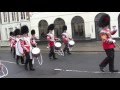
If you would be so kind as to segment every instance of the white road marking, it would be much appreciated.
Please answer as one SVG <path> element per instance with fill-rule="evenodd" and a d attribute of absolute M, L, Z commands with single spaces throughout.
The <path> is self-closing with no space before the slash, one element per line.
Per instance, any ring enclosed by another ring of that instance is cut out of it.
<path fill-rule="evenodd" d="M 53 70 L 60 71 L 70 72 L 74 72 L 87 73 L 96 73 L 94 74 L 101 73 L 112 73 L 110 72 L 106 72 L 94 71 L 86 71 L 74 70 L 67 70 L 59 69 L 55 69 Z M 120 74 L 120 72 L 113 72 L 116 73 Z"/>
<path fill-rule="evenodd" d="M 16 62 L 13 62 L 4 60 L 0 60 L 2 62 L 4 62 L 16 64 Z"/>

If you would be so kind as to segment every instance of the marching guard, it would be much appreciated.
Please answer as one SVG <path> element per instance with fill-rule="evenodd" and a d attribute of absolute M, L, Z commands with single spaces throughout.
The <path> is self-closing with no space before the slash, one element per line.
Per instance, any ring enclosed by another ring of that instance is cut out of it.
<path fill-rule="evenodd" d="M 14 40 L 13 36 L 13 32 L 10 32 L 9 36 L 10 34 L 9 40 L 11 51 L 12 54 L 13 48 L 12 50 L 13 42 L 13 38 Z"/>
<path fill-rule="evenodd" d="M 13 54 L 13 58 L 17 57 L 16 56 L 15 43 L 16 45 L 16 38 L 14 33 L 16 32 L 14 30 L 13 35 L 12 44 Z"/>
<path fill-rule="evenodd" d="M 111 36 L 115 34 L 117 30 L 116 30 L 114 25 L 113 28 L 115 30 L 111 31 L 108 26 L 110 21 L 109 20 L 107 17 L 107 15 L 103 15 L 100 20 L 99 22 L 99 26 L 103 28 L 100 33 L 101 38 L 103 43 L 103 49 L 105 50 L 107 57 L 101 62 L 99 66 L 100 66 L 100 70 L 103 72 L 104 72 L 104 68 L 108 65 L 106 64 L 109 64 L 109 71 L 112 72 L 118 72 L 118 70 L 115 70 L 114 67 L 114 49 L 116 46 L 115 45 L 116 41 L 112 39 L 112 37 Z"/>
<path fill-rule="evenodd" d="M 21 40 L 20 42 L 21 38 L 20 33 L 21 35 L 20 29 L 16 29 L 14 33 L 15 33 L 16 41 L 15 47 L 16 53 L 16 63 L 19 64 L 19 59 L 21 59 L 21 64 L 24 64 L 24 56 L 23 49 L 21 45 Z"/>
<path fill-rule="evenodd" d="M 67 26 L 65 26 L 67 25 L 63 26 L 63 31 L 62 36 L 63 42 L 65 46 L 63 50 L 64 52 L 65 55 L 66 50 L 68 54 L 71 54 L 69 48 L 69 40 L 71 40 L 66 32 L 67 30 Z"/>
<path fill-rule="evenodd" d="M 28 27 L 25 25 L 21 27 L 22 41 L 22 47 L 26 58 L 25 65 L 25 70 L 28 70 L 28 63 L 29 65 L 29 69 L 32 71 L 36 70 L 33 68 L 32 59 L 33 61 L 32 56 L 32 51 L 31 53 L 32 49 L 32 46 L 31 39 L 28 35 L 29 31 Z"/>
<path fill-rule="evenodd" d="M 31 30 L 31 39 L 32 47 L 36 47 L 37 45 L 36 41 L 37 39 L 35 35 L 35 30 Z"/>
<path fill-rule="evenodd" d="M 55 39 L 56 39 L 53 33 L 54 28 L 54 24 L 50 24 L 48 27 L 49 34 L 48 32 L 47 37 L 47 39 L 49 43 L 50 52 L 49 53 L 49 59 L 52 59 L 51 57 L 53 56 L 54 61 L 56 59 L 57 59 L 55 55 L 55 50 L 54 52 L 55 48 Z"/>

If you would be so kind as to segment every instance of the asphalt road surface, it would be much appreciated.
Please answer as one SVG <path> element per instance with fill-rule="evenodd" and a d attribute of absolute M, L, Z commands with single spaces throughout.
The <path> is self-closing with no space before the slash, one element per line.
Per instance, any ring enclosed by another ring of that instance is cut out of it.
<path fill-rule="evenodd" d="M 2 63 L 3 64 L 7 67 L 8 71 L 8 75 L 2 78 L 120 78 L 120 72 L 116 73 L 112 73 L 108 72 L 108 65 L 105 69 L 106 72 L 104 73 L 100 72 L 99 68 L 99 64 L 105 57 L 106 56 L 104 52 L 73 52 L 72 55 L 60 56 L 57 55 L 58 59 L 59 60 L 49 60 L 48 55 L 46 52 L 42 53 L 43 59 L 43 64 L 40 66 L 36 60 L 34 66 L 34 68 L 37 70 L 33 71 L 25 71 L 23 65 L 17 65 L 15 61 L 10 53 L 10 51 L 5 50 L 1 51 L 0 52 L 0 59 Z M 116 52 L 115 59 L 115 68 L 119 70 L 120 70 L 120 52 Z M 5 69 L 4 67 L 3 71 Z"/>

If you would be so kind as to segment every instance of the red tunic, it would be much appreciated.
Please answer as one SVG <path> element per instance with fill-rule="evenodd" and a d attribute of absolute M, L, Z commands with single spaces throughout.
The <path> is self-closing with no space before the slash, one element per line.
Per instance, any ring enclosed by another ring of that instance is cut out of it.
<path fill-rule="evenodd" d="M 116 32 L 116 30 L 112 31 L 112 32 L 108 29 L 104 29 L 106 30 L 102 30 L 101 33 L 103 32 L 107 35 L 107 39 L 103 42 L 103 49 L 106 49 L 104 50 L 108 49 L 112 49 L 116 47 L 114 43 L 109 41 L 111 39 L 112 39 L 111 35 L 114 35 Z"/>
<path fill-rule="evenodd" d="M 49 46 L 51 47 L 55 46 L 55 40 L 59 39 L 52 34 L 48 34 L 47 37 L 48 43 L 49 41 Z"/>

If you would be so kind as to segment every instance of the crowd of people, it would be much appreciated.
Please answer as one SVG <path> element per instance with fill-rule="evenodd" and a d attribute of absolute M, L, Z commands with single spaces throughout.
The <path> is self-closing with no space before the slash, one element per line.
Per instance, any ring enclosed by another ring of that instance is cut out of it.
<path fill-rule="evenodd" d="M 15 31 L 14 32 L 10 32 L 10 36 L 9 40 L 11 49 L 11 52 L 16 61 L 16 64 L 23 64 L 25 66 L 25 70 L 28 70 L 28 63 L 29 65 L 29 70 L 33 71 L 36 69 L 34 68 L 33 67 L 33 62 L 32 64 L 33 59 L 32 50 L 34 47 L 37 47 L 36 39 L 37 41 L 37 39 L 35 35 L 35 30 L 31 30 L 31 35 L 27 34 L 29 33 L 29 29 L 28 26 L 25 25 L 23 26 L 19 29 L 15 29 Z M 53 32 L 54 30 L 54 26 L 55 28 L 54 24 L 50 24 L 48 27 L 49 34 L 48 32 L 46 39 L 48 42 L 48 46 L 50 51 L 49 52 L 49 59 L 52 59 L 52 56 L 55 61 L 57 59 L 55 53 L 55 44 L 56 40 L 61 40 L 55 36 L 54 36 Z M 62 38 L 62 40 L 65 46 L 63 50 L 64 55 L 67 51 L 68 54 L 71 54 L 69 48 L 69 40 L 71 40 L 71 39 L 68 35 L 66 31 L 67 30 L 67 26 L 65 26 L 67 25 L 63 26 L 63 32 L 61 36 Z"/>
<path fill-rule="evenodd" d="M 9 41 L 10 41 L 11 52 L 13 52 L 13 56 L 16 60 L 16 63 L 19 64 L 19 59 L 21 59 L 21 64 L 24 64 L 25 66 L 25 70 L 28 70 L 28 63 L 29 65 L 29 69 L 33 71 L 36 70 L 33 68 L 32 59 L 33 61 L 32 52 L 31 52 L 33 48 L 37 46 L 36 39 L 37 39 L 35 35 L 35 30 L 31 30 L 31 36 L 28 35 L 29 31 L 28 27 L 27 26 L 23 26 L 19 29 L 17 29 L 13 32 L 10 32 L 10 37 Z M 114 50 L 116 42 L 117 41 L 113 40 L 112 35 L 113 35 L 117 32 L 116 27 L 117 26 L 113 26 L 113 30 L 110 30 L 109 26 L 110 24 L 110 22 L 106 15 L 103 15 L 100 20 L 99 23 L 99 27 L 103 28 L 102 29 L 100 33 L 100 35 L 103 45 L 103 49 L 105 50 L 107 57 L 101 62 L 99 66 L 101 71 L 104 72 L 104 68 L 109 64 L 109 71 L 112 72 L 118 72 L 118 70 L 115 70 L 114 67 Z M 49 52 L 49 59 L 50 59 L 54 58 L 52 59 L 56 60 L 57 58 L 55 54 L 55 42 L 60 39 L 55 36 L 54 34 L 54 30 L 55 26 L 54 24 L 50 24 L 48 27 L 49 34 L 48 32 L 46 39 L 48 42 L 48 47 L 50 51 Z M 62 29 L 63 31 L 63 33 L 61 35 L 62 40 L 64 44 L 64 46 L 63 53 L 66 54 L 66 51 L 69 55 L 71 54 L 70 50 L 70 46 L 69 41 L 74 39 L 70 38 L 66 31 L 67 31 L 67 27 L 65 24 Z"/>

